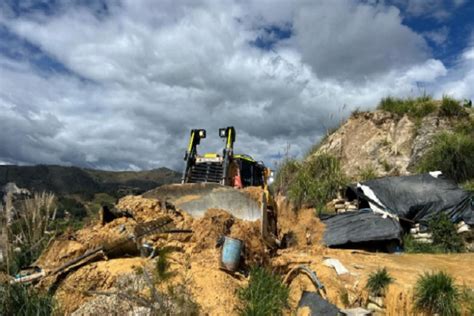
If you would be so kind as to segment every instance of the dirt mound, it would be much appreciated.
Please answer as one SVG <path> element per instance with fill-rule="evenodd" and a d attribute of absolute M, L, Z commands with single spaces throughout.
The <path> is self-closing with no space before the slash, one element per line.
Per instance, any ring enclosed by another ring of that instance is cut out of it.
<path fill-rule="evenodd" d="M 89 301 L 93 296 L 95 292 L 103 292 L 113 288 L 117 279 L 127 274 L 131 274 L 148 263 L 144 258 L 123 258 L 106 261 L 102 261 L 89 264 L 76 271 L 69 274 L 66 277 L 61 283 L 56 292 L 55 297 L 59 303 L 59 307 L 65 314 L 69 314 L 80 306 L 85 302 Z"/>
<path fill-rule="evenodd" d="M 222 210 L 210 209 L 205 214 L 203 218 L 195 220 L 192 226 L 193 228 L 193 233 L 192 240 L 195 244 L 192 251 L 198 253 L 206 249 L 215 248 L 218 238 L 224 235 L 228 235 L 232 226 L 235 222 L 235 218 L 228 213 Z"/>
<path fill-rule="evenodd" d="M 285 238 L 289 247 L 315 252 L 321 252 L 324 248 L 322 242 L 324 230 L 324 224 L 316 217 L 314 209 L 304 209 L 296 210 L 287 199 L 282 196 L 276 197 L 278 228 L 280 238 L 286 236 Z"/>
<path fill-rule="evenodd" d="M 194 221 L 193 226 L 193 235 L 192 240 L 195 244 L 192 251 L 196 253 L 202 252 L 203 250 L 215 248 L 219 238 L 224 235 L 239 239 L 244 242 L 244 260 L 247 265 L 264 264 L 268 258 L 268 254 L 265 248 L 265 244 L 261 236 L 260 221 L 251 222 L 237 219 L 225 211 L 221 210 L 210 209 L 205 214 L 203 218 Z"/>
<path fill-rule="evenodd" d="M 260 230 L 260 221 L 250 222 L 237 219 L 226 211 L 213 209 L 208 210 L 202 218 L 194 219 L 184 212 L 163 205 L 158 201 L 135 196 L 129 196 L 119 200 L 116 209 L 125 210 L 133 217 L 119 217 L 104 225 L 99 223 L 85 227 L 73 233 L 66 234 L 53 241 L 37 262 L 36 264 L 49 272 L 82 255 L 87 251 L 105 245 L 106 255 L 112 260 L 89 263 L 66 274 L 64 280 L 48 277 L 42 281 L 42 286 L 49 287 L 56 282 L 58 286 L 56 297 L 65 313 L 71 313 L 82 305 L 91 309 L 100 299 L 91 292 L 111 289 L 115 286 L 118 275 L 131 273 L 138 267 L 146 265 L 153 267 L 157 259 L 139 258 L 138 245 L 147 243 L 159 249 L 166 247 L 174 248 L 169 257 L 173 278 L 167 281 L 167 285 L 187 283 L 194 298 L 205 313 L 231 314 L 238 303 L 235 294 L 236 289 L 246 282 L 219 269 L 220 249 L 215 246 L 219 237 L 226 235 L 243 240 L 245 245 L 244 256 L 245 263 L 249 266 L 268 262 L 269 258 Z M 158 232 L 149 234 L 138 240 L 130 240 L 130 235 L 136 233 L 139 228 L 154 222 L 161 218 L 170 218 L 173 222 L 169 225 L 174 229 L 191 229 L 193 234 L 171 234 Z M 106 251 L 115 247 L 122 252 L 111 255 Z M 134 258 L 125 259 L 127 255 Z"/>

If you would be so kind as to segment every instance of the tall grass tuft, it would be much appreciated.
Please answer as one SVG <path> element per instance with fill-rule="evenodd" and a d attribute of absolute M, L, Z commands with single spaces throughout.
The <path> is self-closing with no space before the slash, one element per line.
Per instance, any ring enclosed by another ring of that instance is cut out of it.
<path fill-rule="evenodd" d="M 379 104 L 378 109 L 393 113 L 400 115 L 409 115 L 410 117 L 419 118 L 425 117 L 431 113 L 435 112 L 437 108 L 435 103 L 431 96 L 425 94 L 414 99 L 410 97 L 406 98 L 397 98 L 389 96 L 385 98 L 383 98 Z"/>
<path fill-rule="evenodd" d="M 376 296 L 380 296 L 384 295 L 386 291 L 389 284 L 393 283 L 394 280 L 390 275 L 385 267 L 384 268 L 380 268 L 378 269 L 374 272 L 370 274 L 367 282 L 366 287 L 372 295 Z"/>
<path fill-rule="evenodd" d="M 251 316 L 255 315 L 264 316 L 283 315 L 283 309 L 288 306 L 289 289 L 284 285 L 279 277 L 274 275 L 262 267 L 256 267 L 251 269 L 249 283 L 246 287 L 239 289 L 237 293 L 239 298 L 242 302 L 242 307 L 238 310 L 240 315 Z"/>
<path fill-rule="evenodd" d="M 0 315 L 24 315 L 47 316 L 52 314 L 54 307 L 54 302 L 52 296 L 38 292 L 32 288 L 21 284 L 12 284 L 4 283 L 0 285 Z"/>
<path fill-rule="evenodd" d="M 276 192 L 283 193 L 287 193 L 298 172 L 300 168 L 300 163 L 295 159 L 289 158 L 285 158 L 281 164 L 279 164 L 277 173 L 273 185 Z"/>
<path fill-rule="evenodd" d="M 458 117 L 467 116 L 468 114 L 464 108 L 462 107 L 461 102 L 453 98 L 446 95 L 444 95 L 442 100 L 442 104 L 441 104 L 439 113 L 441 116 L 452 117 Z"/>
<path fill-rule="evenodd" d="M 377 178 L 377 171 L 373 167 L 372 165 L 368 165 L 359 171 L 359 175 L 358 177 L 360 181 L 366 181 L 371 180 Z"/>
<path fill-rule="evenodd" d="M 474 138 L 471 134 L 457 133 L 451 133 L 443 132 L 435 137 L 433 145 L 431 147 L 422 158 L 418 165 L 418 171 L 425 172 L 436 170 L 440 170 L 447 176 L 458 182 L 462 182 L 474 178 Z"/>
<path fill-rule="evenodd" d="M 323 153 L 308 158 L 307 160 L 300 164 L 294 179 L 289 185 L 288 194 L 289 198 L 299 207 L 305 205 L 317 208 L 320 211 L 328 201 L 335 197 L 340 188 L 346 184 L 347 180 L 342 171 L 339 159 L 329 154 Z"/>
<path fill-rule="evenodd" d="M 21 248 L 21 254 L 16 258 L 18 267 L 28 265 L 38 257 L 51 236 L 48 231 L 55 216 L 55 195 L 51 193 L 42 192 L 44 193 L 35 193 L 33 197 L 22 201 L 17 211 L 17 218 L 12 225 L 11 229 L 11 233 L 17 241 L 17 246 Z"/>
<path fill-rule="evenodd" d="M 444 272 L 439 272 L 437 273 L 427 273 L 420 275 L 416 283 L 414 293 L 414 311 L 426 313 L 431 315 L 436 314 L 449 316 L 452 315 L 460 315 L 460 293 L 454 282 L 453 278 L 448 274 Z"/>

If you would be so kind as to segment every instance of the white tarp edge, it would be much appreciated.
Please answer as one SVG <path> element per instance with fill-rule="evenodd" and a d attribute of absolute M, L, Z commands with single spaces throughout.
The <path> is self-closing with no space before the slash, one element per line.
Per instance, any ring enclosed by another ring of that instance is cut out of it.
<path fill-rule="evenodd" d="M 381 201 L 380 201 L 371 188 L 365 185 L 358 183 L 357 182 L 357 187 L 361 189 L 363 191 L 364 195 L 378 204 L 378 205 L 374 204 L 369 201 L 369 205 L 373 212 L 379 214 L 380 214 L 385 218 L 389 217 L 394 219 L 398 221 L 398 216 L 395 215 L 385 211 L 378 206 L 379 205 L 383 207 L 385 207 Z"/>

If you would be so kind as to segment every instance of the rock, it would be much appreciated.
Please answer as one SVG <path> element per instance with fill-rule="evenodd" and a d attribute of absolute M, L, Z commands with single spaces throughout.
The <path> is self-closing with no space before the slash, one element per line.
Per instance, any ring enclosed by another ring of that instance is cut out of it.
<path fill-rule="evenodd" d="M 383 308 L 385 306 L 384 301 L 384 297 L 380 296 L 377 296 L 369 295 L 368 299 L 370 303 L 374 303 L 375 304 L 381 308 Z"/>
<path fill-rule="evenodd" d="M 367 305 L 367 309 L 368 309 L 374 312 L 383 312 L 384 310 L 384 309 L 380 307 L 376 304 L 369 302 Z"/>

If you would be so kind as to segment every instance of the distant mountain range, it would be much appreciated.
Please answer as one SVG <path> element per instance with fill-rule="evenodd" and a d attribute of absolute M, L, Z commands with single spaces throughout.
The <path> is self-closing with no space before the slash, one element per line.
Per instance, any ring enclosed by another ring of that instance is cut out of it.
<path fill-rule="evenodd" d="M 97 193 L 102 192 L 110 194 L 114 196 L 122 196 L 126 194 L 138 194 L 164 184 L 172 183 L 176 183 L 180 181 L 180 173 L 167 168 L 161 168 L 145 171 L 107 171 L 52 165 L 21 166 L 11 165 L 0 165 L 0 187 L 10 182 L 16 183 L 18 187 L 27 189 L 31 191 L 48 191 L 53 192 L 59 195 L 81 195 L 86 197 L 90 197 Z"/>

